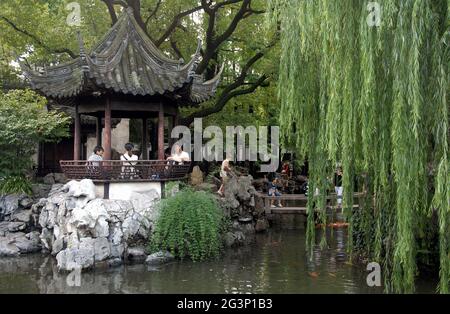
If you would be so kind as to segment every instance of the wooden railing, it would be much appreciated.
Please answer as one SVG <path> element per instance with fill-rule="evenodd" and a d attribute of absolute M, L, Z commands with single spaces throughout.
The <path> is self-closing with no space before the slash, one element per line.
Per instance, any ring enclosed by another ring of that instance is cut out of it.
<path fill-rule="evenodd" d="M 263 199 L 264 203 L 264 209 L 267 214 L 278 213 L 282 214 L 287 213 L 306 214 L 307 210 L 307 205 L 306 205 L 308 198 L 305 194 L 283 194 L 280 196 L 269 196 L 265 193 L 258 192 L 257 196 Z M 327 207 L 334 206 L 331 204 L 335 204 L 337 200 L 337 193 L 331 193 L 326 196 L 327 203 Z M 365 195 L 365 193 L 359 192 L 354 192 L 354 203 L 353 208 L 359 208 L 359 199 Z M 271 200 L 276 202 L 281 201 L 286 203 L 281 207 L 270 207 Z M 303 202 L 302 207 L 297 204 L 294 206 L 286 206 L 287 202 Z"/>
<path fill-rule="evenodd" d="M 162 160 L 149 160 L 127 161 L 110 160 L 102 161 L 70 161 L 62 160 L 60 165 L 63 172 L 69 180 L 73 180 L 90 179 L 96 182 L 111 182 L 160 181 L 181 180 L 186 178 L 190 167 L 190 162 L 179 163 Z"/>

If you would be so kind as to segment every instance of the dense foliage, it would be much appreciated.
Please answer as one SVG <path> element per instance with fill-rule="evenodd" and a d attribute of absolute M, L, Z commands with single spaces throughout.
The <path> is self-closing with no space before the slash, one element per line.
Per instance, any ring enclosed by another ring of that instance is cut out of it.
<path fill-rule="evenodd" d="M 160 215 L 157 221 L 151 245 L 153 251 L 169 249 L 176 256 L 181 258 L 188 257 L 195 261 L 199 261 L 218 256 L 220 252 L 221 244 L 221 228 L 223 220 L 223 216 L 213 195 L 203 191 L 198 192 L 185 188 L 173 196 L 162 200 L 160 204 Z"/>
<path fill-rule="evenodd" d="M 279 94 L 282 105 L 280 119 L 285 145 L 297 148 L 297 152 L 309 161 L 311 191 L 319 190 L 318 194 L 310 193 L 308 205 L 309 214 L 308 241 L 311 246 L 314 242 L 313 208 L 324 208 L 326 177 L 333 173 L 337 163 L 343 163 L 344 209 L 350 224 L 350 249 L 382 263 L 386 291 L 413 292 L 419 255 L 427 251 L 430 243 L 430 230 L 439 235 L 440 273 L 440 291 L 446 294 L 449 290 L 450 261 L 449 248 L 450 227 L 449 142 L 448 107 L 449 25 L 447 0 L 379 0 L 381 18 L 379 26 L 373 24 L 375 12 L 367 10 L 368 1 L 352 0 L 329 1 L 270 0 L 271 22 L 281 23 L 281 57 L 279 83 Z M 363 188 L 367 193 L 363 210 L 352 212 L 352 208 L 355 177 L 364 178 Z M 437 217 L 439 227 L 432 229 L 433 220 Z"/>
<path fill-rule="evenodd" d="M 35 152 L 39 142 L 45 142 L 56 141 L 61 138 L 68 135 L 68 126 L 70 118 L 60 113 L 46 110 L 46 99 L 29 90 L 14 90 L 0 96 L 0 193 L 24 192 L 26 193 L 30 192 L 29 185 L 25 179 L 33 164 L 32 157 Z"/>
<path fill-rule="evenodd" d="M 181 123 L 189 124 L 194 117 L 212 116 L 215 123 L 222 121 L 220 116 L 213 114 L 221 111 L 225 105 L 232 109 L 237 105 L 241 107 L 253 102 L 256 111 L 265 117 L 264 107 L 268 103 L 259 104 L 258 99 L 274 99 L 274 88 L 267 89 L 271 77 L 276 70 L 272 61 L 277 55 L 272 48 L 276 41 L 266 41 L 263 33 L 265 0 L 236 0 L 232 1 L 188 0 L 126 0 L 122 1 L 108 0 L 52 0 L 40 1 L 18 0 L 1 0 L 0 8 L 0 86 L 7 89 L 21 85 L 20 70 L 14 62 L 19 55 L 25 63 L 40 67 L 54 63 L 71 60 L 79 55 L 79 49 L 76 32 L 80 31 L 88 51 L 103 35 L 126 7 L 132 7 L 137 21 L 159 49 L 174 59 L 182 58 L 187 62 L 195 51 L 198 38 L 202 39 L 202 47 L 203 59 L 197 70 L 209 79 L 224 65 L 222 80 L 215 98 L 197 107 L 185 108 L 182 113 Z M 66 4 L 76 2 L 80 5 L 81 25 L 76 27 L 67 25 L 66 20 L 71 11 L 66 10 Z M 236 115 L 239 123 L 241 115 Z"/>

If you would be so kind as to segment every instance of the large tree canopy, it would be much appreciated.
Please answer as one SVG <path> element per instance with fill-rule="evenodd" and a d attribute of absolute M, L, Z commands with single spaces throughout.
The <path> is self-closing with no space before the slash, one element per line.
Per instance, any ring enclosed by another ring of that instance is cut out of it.
<path fill-rule="evenodd" d="M 324 207 L 326 179 L 338 162 L 343 164 L 344 210 L 350 223 L 350 247 L 382 263 L 388 291 L 413 291 L 418 259 L 425 258 L 433 242 L 429 230 L 437 217 L 438 230 L 440 262 L 440 292 L 448 292 L 450 265 L 449 245 L 450 227 L 449 143 L 448 104 L 449 29 L 447 0 L 379 0 L 380 10 L 368 12 L 368 1 L 352 0 L 329 1 L 273 0 L 269 2 L 272 18 L 281 24 L 281 60 L 278 87 L 282 105 L 280 123 L 286 144 L 297 148 L 298 152 L 309 159 L 310 179 L 310 191 L 318 190 L 317 194 L 310 193 L 308 234 L 310 245 L 314 242 L 313 208 Z M 367 193 L 366 205 L 363 210 L 351 212 L 355 177 L 364 178 L 364 188 Z M 378 12 L 381 18 L 380 25 L 376 25 Z"/>
<path fill-rule="evenodd" d="M 37 1 L 19 0 L 2 0 L 0 6 L 0 74 L 5 89 L 18 86 L 17 71 L 10 62 L 23 55 L 28 63 L 41 65 L 70 59 L 78 55 L 79 49 L 75 33 L 80 30 L 87 47 L 91 47 L 117 19 L 121 11 L 127 7 L 132 7 L 137 21 L 157 46 L 174 58 L 182 58 L 187 61 L 196 48 L 197 37 L 203 40 L 202 59 L 197 70 L 198 73 L 206 73 L 206 79 L 211 78 L 221 65 L 225 65 L 222 83 L 219 88 L 216 98 L 208 102 L 198 109 L 193 108 L 184 112 L 185 116 L 180 122 L 188 125 L 197 117 L 205 117 L 221 111 L 227 103 L 239 96 L 250 95 L 262 86 L 269 87 L 269 79 L 275 70 L 265 59 L 273 57 L 271 50 L 277 40 L 265 40 L 263 29 L 263 16 L 265 4 L 264 0 L 226 0 L 218 1 L 204 0 L 200 1 L 188 0 L 181 1 L 173 0 L 78 0 L 81 10 L 81 26 L 71 28 L 66 22 L 66 18 L 72 12 L 66 10 L 66 5 L 74 1 L 64 0 Z"/>

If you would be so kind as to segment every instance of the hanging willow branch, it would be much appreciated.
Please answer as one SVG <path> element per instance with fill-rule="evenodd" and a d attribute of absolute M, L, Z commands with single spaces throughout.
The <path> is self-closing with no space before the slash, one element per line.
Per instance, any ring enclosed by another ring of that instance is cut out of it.
<path fill-rule="evenodd" d="M 363 254 L 381 263 L 384 269 L 386 290 L 396 292 L 413 292 L 415 278 L 418 272 L 417 262 L 435 216 L 439 222 L 439 230 L 433 230 L 439 237 L 440 271 L 439 292 L 448 293 L 450 273 L 450 220 L 449 161 L 448 157 L 449 135 L 447 96 L 449 92 L 448 69 L 449 52 L 445 42 L 448 5 L 447 0 L 378 0 L 381 7 L 381 24 L 377 26 L 370 23 L 372 17 L 367 8 L 368 1 L 352 0 L 333 1 L 329 0 L 268 0 L 269 25 L 279 25 L 281 36 L 281 46 L 279 86 L 281 134 L 285 145 L 296 149 L 298 154 L 309 161 L 310 177 L 309 184 L 307 242 L 310 249 L 315 245 L 314 211 L 325 206 L 323 197 L 336 163 L 342 164 L 344 193 L 343 208 L 349 224 L 349 250 L 356 254 Z M 359 210 L 353 210 L 353 194 L 355 190 L 364 191 L 366 196 Z M 326 217 L 319 215 L 319 222 L 323 223 Z"/>

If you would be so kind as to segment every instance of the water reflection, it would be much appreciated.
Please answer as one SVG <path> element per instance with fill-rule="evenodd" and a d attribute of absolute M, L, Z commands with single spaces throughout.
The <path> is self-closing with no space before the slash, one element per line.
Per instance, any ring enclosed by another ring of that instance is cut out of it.
<path fill-rule="evenodd" d="M 327 234 L 329 248 L 324 250 L 314 249 L 312 259 L 307 258 L 305 247 L 305 236 L 303 230 L 295 230 L 273 231 L 257 236 L 253 245 L 237 249 L 228 250 L 222 258 L 216 261 L 197 263 L 187 261 L 171 263 L 157 268 L 144 265 L 128 265 L 113 269 L 102 269 L 82 274 L 81 287 L 68 287 L 66 274 L 57 273 L 55 258 L 38 255 L 19 258 L 0 258 L 0 293 L 381 293 L 381 289 L 370 288 L 365 284 L 366 272 L 363 266 L 347 264 L 345 241 L 346 237 L 344 228 Z"/>

